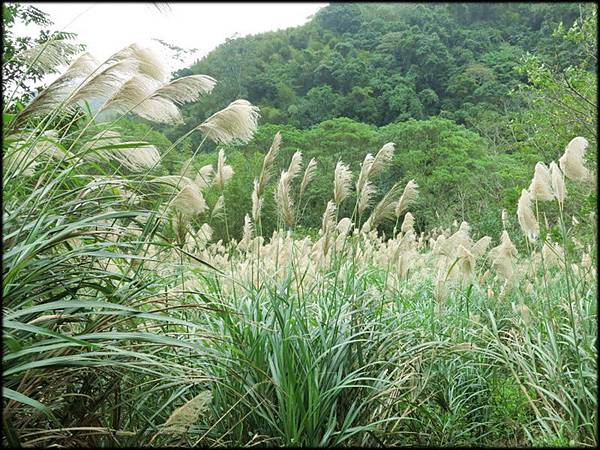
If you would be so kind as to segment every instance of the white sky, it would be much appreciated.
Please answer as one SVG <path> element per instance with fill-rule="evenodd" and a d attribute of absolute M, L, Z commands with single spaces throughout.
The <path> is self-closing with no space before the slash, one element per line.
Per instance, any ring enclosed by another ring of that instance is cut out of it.
<path fill-rule="evenodd" d="M 156 46 L 151 39 L 156 38 L 187 49 L 198 48 L 197 52 L 183 63 L 171 60 L 170 65 L 173 70 L 188 66 L 237 33 L 242 36 L 292 27 L 306 23 L 309 17 L 328 3 L 168 3 L 170 9 L 162 7 L 160 12 L 152 3 L 86 3 L 80 2 L 52 3 L 30 3 L 36 7 L 49 14 L 56 30 L 78 33 L 77 43 L 87 44 L 87 50 L 99 60 L 104 60 L 113 53 L 134 42 Z M 14 27 L 15 35 L 33 35 L 40 29 L 32 25 L 19 25 Z M 31 4 L 26 2 L 18 2 L 24 4 Z"/>

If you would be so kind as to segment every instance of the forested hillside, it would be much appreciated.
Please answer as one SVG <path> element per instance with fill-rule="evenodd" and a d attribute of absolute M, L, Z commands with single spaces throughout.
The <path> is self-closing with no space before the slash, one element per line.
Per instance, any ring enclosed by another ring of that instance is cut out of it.
<path fill-rule="evenodd" d="M 305 26 L 285 30 L 229 40 L 179 75 L 195 73 L 209 74 L 219 80 L 213 96 L 205 102 L 191 106 L 186 112 L 192 117 L 224 107 L 230 98 L 244 97 L 261 107 L 262 122 L 287 124 L 305 128 L 334 117 L 346 117 L 378 126 L 409 118 L 424 119 L 438 115 L 470 125 L 493 112 L 501 113 L 512 107 L 508 94 L 527 78 L 515 69 L 527 51 L 542 57 L 551 57 L 567 66 L 580 58 L 574 46 L 567 43 L 558 44 L 552 40 L 552 33 L 561 21 L 568 28 L 580 14 L 582 6 L 576 3 L 562 4 L 374 4 L 334 3 L 318 12 Z"/>

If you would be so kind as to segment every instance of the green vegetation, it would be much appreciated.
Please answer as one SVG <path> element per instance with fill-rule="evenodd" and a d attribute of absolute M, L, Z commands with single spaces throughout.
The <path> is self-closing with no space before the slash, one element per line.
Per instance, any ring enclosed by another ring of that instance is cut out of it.
<path fill-rule="evenodd" d="M 3 446 L 133 447 L 138 446 L 597 446 L 597 438 L 596 85 L 596 11 L 594 5 L 492 4 L 381 5 L 331 4 L 303 27 L 228 42 L 172 80 L 154 53 L 134 43 L 102 63 L 83 53 L 53 82 L 35 94 L 30 85 L 56 69 L 50 61 L 73 59 L 72 36 L 44 33 L 31 50 L 6 33 L 2 39 L 12 57 L 2 69 L 15 75 L 3 97 Z M 3 4 L 4 25 L 9 28 L 16 18 L 50 24 L 39 10 Z"/>

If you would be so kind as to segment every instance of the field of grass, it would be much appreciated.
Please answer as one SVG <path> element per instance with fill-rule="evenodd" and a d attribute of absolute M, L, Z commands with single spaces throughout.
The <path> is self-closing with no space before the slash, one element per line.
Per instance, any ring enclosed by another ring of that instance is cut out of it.
<path fill-rule="evenodd" d="M 418 179 L 392 188 L 378 202 L 373 177 L 387 169 L 395 145 L 388 143 L 367 156 L 358 175 L 339 162 L 320 230 L 305 236 L 296 225 L 314 166 L 296 153 L 283 173 L 272 173 L 282 137 L 276 135 L 254 184 L 243 236 L 230 236 L 228 243 L 212 241 L 213 227 L 227 227 L 227 210 L 236 207 L 235 199 L 223 198 L 209 209 L 202 192 L 210 187 L 221 191 L 235 173 L 221 150 L 215 167 L 193 168 L 192 159 L 180 174 L 158 175 L 163 151 L 119 135 L 118 118 L 102 121 L 82 103 L 101 94 L 109 97 L 101 108 L 161 122 L 178 119 L 178 105 L 210 92 L 215 80 L 193 76 L 167 83 L 148 54 L 133 45 L 102 64 L 85 55 L 18 114 L 4 114 L 3 209 L 3 444 L 13 446 L 393 446 L 595 446 L 597 442 L 597 291 L 595 217 L 564 217 L 571 182 L 580 189 L 595 189 L 592 172 L 582 164 L 587 142 L 582 136 L 572 139 L 559 163 L 532 167 L 532 183 L 520 196 L 518 217 L 507 217 L 498 210 L 498 221 L 518 221 L 527 243 L 519 252 L 506 229 L 500 236 L 472 236 L 467 222 L 417 234 L 410 208 L 418 199 Z M 219 143 L 250 140 L 256 127 L 257 108 L 240 99 L 191 130 Z M 274 192 L 280 227 L 271 237 L 261 235 L 261 212 L 268 185 Z M 352 217 L 339 217 L 339 206 L 351 200 L 350 192 L 357 194 Z M 383 236 L 376 228 L 385 221 L 396 221 L 394 236 Z M 542 208 L 557 220 L 547 223 Z"/>

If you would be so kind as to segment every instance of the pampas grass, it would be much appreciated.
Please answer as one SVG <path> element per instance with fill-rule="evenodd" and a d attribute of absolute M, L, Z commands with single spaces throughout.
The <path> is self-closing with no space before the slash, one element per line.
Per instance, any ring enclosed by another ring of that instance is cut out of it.
<path fill-rule="evenodd" d="M 565 176 L 576 181 L 587 181 L 590 177 L 590 173 L 584 164 L 584 156 L 589 143 L 584 137 L 576 137 L 570 141 L 566 148 L 564 153 L 559 160 L 560 167 Z"/>
<path fill-rule="evenodd" d="M 534 176 L 528 189 L 531 196 L 532 200 L 545 201 L 550 201 L 554 199 L 550 172 L 544 163 L 539 162 L 536 163 Z"/>
<path fill-rule="evenodd" d="M 335 204 L 339 206 L 347 197 L 349 195 L 352 181 L 352 174 L 349 168 L 343 162 L 339 161 L 336 165 L 334 175 L 334 182 L 333 197 Z"/>
<path fill-rule="evenodd" d="M 529 191 L 525 189 L 523 189 L 519 198 L 517 212 L 518 220 L 524 234 L 530 241 L 534 241 L 539 235 L 539 224 L 533 212 L 531 205 L 532 200 Z"/>
<path fill-rule="evenodd" d="M 550 165 L 551 184 L 553 195 L 556 199 L 562 208 L 566 195 L 566 190 L 565 186 L 564 177 L 560 169 L 556 163 L 553 160 Z"/>
<path fill-rule="evenodd" d="M 395 207 L 395 214 L 397 218 L 417 199 L 418 195 L 418 186 L 415 180 L 410 180 L 407 184 L 402 194 Z"/>
<path fill-rule="evenodd" d="M 257 127 L 257 122 L 259 115 L 259 109 L 246 100 L 241 99 L 233 102 L 224 109 L 212 115 L 196 128 L 206 135 L 210 139 L 217 143 L 226 144 L 230 143 L 234 141 L 247 142 L 252 138 Z"/>
<path fill-rule="evenodd" d="M 218 151 L 217 168 L 215 172 L 214 180 L 214 184 L 222 191 L 223 191 L 226 183 L 231 179 L 234 174 L 233 168 L 229 165 L 225 164 L 226 160 L 223 148 Z"/>

